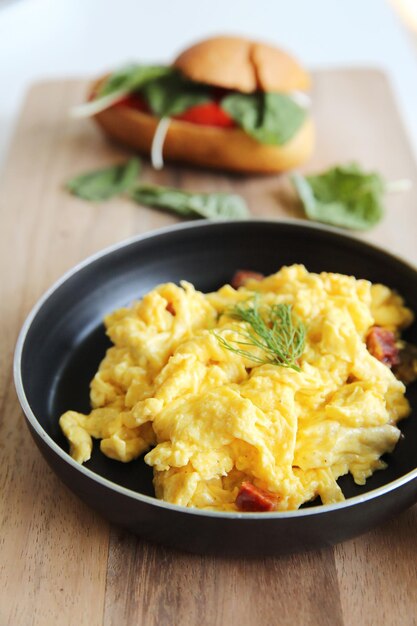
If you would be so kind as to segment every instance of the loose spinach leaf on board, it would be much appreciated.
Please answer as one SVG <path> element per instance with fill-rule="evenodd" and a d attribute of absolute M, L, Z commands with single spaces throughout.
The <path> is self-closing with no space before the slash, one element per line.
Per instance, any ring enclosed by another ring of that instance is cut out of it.
<path fill-rule="evenodd" d="M 109 199 L 117 195 L 128 193 L 132 199 L 141 204 L 153 207 L 166 209 L 185 217 L 202 217 L 208 219 L 222 219 L 226 220 L 245 219 L 249 216 L 249 211 L 243 198 L 237 194 L 216 192 L 212 193 L 195 193 L 173 188 L 144 184 L 136 184 L 141 165 L 139 159 L 134 158 L 125 163 L 99 170 L 89 172 L 71 179 L 66 185 L 67 189 L 74 195 L 89 201 L 100 201 Z"/>
<path fill-rule="evenodd" d="M 235 194 L 215 192 L 216 193 L 194 193 L 167 187 L 148 185 L 137 185 L 131 193 L 132 198 L 138 203 L 153 207 L 165 209 L 186 217 L 202 217 L 208 219 L 222 219 L 227 220 L 242 219 L 246 219 L 249 214 L 248 209 L 244 200 L 241 196 Z"/>
<path fill-rule="evenodd" d="M 344 228 L 355 230 L 366 230 L 377 224 L 382 218 L 384 213 L 383 196 L 386 186 L 382 177 L 374 172 L 367 173 L 361 169 L 359 165 L 354 163 L 346 165 L 334 167 L 318 175 L 312 175 L 304 177 L 299 174 L 292 174 L 292 181 L 299 195 L 307 216 L 311 219 Z"/>
<path fill-rule="evenodd" d="M 131 189 L 137 178 L 141 168 L 141 161 L 137 158 L 132 158 L 128 162 L 106 168 L 86 173 L 73 178 L 67 182 L 66 187 L 72 194 L 89 201 L 101 201 L 106 200 L 123 193 Z"/>
<path fill-rule="evenodd" d="M 154 65 L 149 66 L 137 64 L 129 64 L 110 74 L 101 86 L 97 97 L 107 96 L 112 93 L 121 91 L 130 93 L 137 90 L 150 81 L 162 78 L 177 73 L 171 67 L 165 66 Z"/>
<path fill-rule="evenodd" d="M 172 74 L 150 81 L 141 88 L 141 92 L 148 104 L 151 110 L 156 116 L 163 117 L 167 117 L 181 114 L 191 107 L 208 102 L 213 99 L 210 96 L 210 88 L 206 86 L 186 80 L 177 73 Z"/>
<path fill-rule="evenodd" d="M 222 99 L 221 106 L 245 132 L 263 144 L 282 145 L 289 141 L 301 126 L 306 116 L 306 111 L 287 95 L 278 93 L 265 93 L 257 92 L 252 94 L 232 93 Z"/>

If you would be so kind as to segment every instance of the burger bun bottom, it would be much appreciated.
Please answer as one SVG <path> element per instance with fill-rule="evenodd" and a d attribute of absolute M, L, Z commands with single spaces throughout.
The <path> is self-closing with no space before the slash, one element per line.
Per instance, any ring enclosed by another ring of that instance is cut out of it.
<path fill-rule="evenodd" d="M 171 120 L 163 146 L 163 156 L 165 161 L 175 161 L 208 168 L 246 173 L 263 174 L 282 172 L 296 167 L 308 160 L 312 153 L 314 145 L 314 128 L 311 118 L 308 116 L 296 134 L 286 143 L 280 146 L 263 144 L 256 141 L 239 128 L 224 128 L 200 125 L 184 121 Z M 126 105 L 119 105 L 106 110 L 96 115 L 95 119 L 106 135 L 127 146 L 143 154 L 149 155 L 159 119 L 147 113 L 142 112 Z"/>

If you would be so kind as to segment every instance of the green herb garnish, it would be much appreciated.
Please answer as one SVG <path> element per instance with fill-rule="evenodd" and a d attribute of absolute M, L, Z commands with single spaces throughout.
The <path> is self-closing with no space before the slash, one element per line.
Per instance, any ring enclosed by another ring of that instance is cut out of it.
<path fill-rule="evenodd" d="M 243 198 L 237 194 L 215 192 L 211 193 L 195 193 L 168 187 L 149 185 L 145 184 L 136 186 L 131 193 L 131 197 L 138 203 L 153 207 L 169 210 L 186 217 L 201 217 L 209 219 L 222 219 L 226 220 L 241 219 L 246 219 L 249 214 L 247 206 Z"/>
<path fill-rule="evenodd" d="M 137 158 L 133 158 L 125 163 L 98 170 L 92 171 L 78 176 L 67 182 L 66 187 L 72 194 L 83 199 L 91 201 L 103 201 L 126 192 L 131 189 L 137 178 L 141 168 L 141 161 Z"/>
<path fill-rule="evenodd" d="M 214 333 L 218 341 L 223 347 L 256 363 L 263 364 L 269 363 L 301 371 L 297 363 L 304 350 L 305 345 L 306 327 L 304 323 L 292 313 L 292 306 L 282 303 L 261 309 L 259 295 L 257 294 L 247 302 L 237 304 L 230 310 L 226 310 L 225 314 L 234 319 L 245 322 L 248 328 L 237 333 L 242 339 L 229 342 L 218 333 Z M 260 356 L 238 346 L 249 346 L 258 348 L 264 354 Z"/>
<path fill-rule="evenodd" d="M 221 106 L 245 132 L 263 144 L 282 145 L 289 141 L 301 126 L 306 116 L 306 110 L 301 107 L 290 97 L 284 94 L 276 93 L 266 93 L 258 92 L 253 94 L 233 93 L 225 97 L 221 102 Z"/>
<path fill-rule="evenodd" d="M 356 230 L 366 230 L 377 224 L 382 218 L 384 214 L 383 196 L 387 188 L 383 178 L 377 173 L 373 172 L 367 173 L 354 163 L 332 168 L 319 175 L 303 176 L 296 174 L 292 174 L 292 181 L 299 195 L 306 214 L 310 219 L 345 228 Z"/>

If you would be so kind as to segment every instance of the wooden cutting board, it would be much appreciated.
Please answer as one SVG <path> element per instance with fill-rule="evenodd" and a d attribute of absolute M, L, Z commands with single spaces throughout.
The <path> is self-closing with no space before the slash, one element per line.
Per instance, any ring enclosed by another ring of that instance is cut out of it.
<path fill-rule="evenodd" d="M 0 200 L 0 308 L 0 448 L 2 467 L 0 475 L 0 624 L 21 625 L 188 625 L 259 624 L 352 626 L 380 624 L 417 625 L 417 506 L 364 536 L 320 552 L 260 560 L 228 559 L 189 555 L 154 546 L 107 524 L 65 489 L 48 468 L 30 438 L 14 392 L 11 362 L 18 330 L 34 302 L 49 285 L 67 269 L 96 250 L 134 234 L 176 222 L 176 217 L 118 200 L 94 206 L 70 196 L 63 189 L 63 183 L 74 174 L 123 159 L 127 152 L 106 142 L 90 122 L 68 119 L 68 107 L 83 100 L 87 83 L 73 80 L 36 84 L 28 94 L 3 175 Z M 367 168 L 377 169 L 391 180 L 410 178 L 415 184 L 410 193 L 388 197 L 385 221 L 364 237 L 417 263 L 417 171 L 386 77 L 373 69 L 316 72 L 313 99 L 318 138 L 316 154 L 305 170 L 314 172 L 335 163 L 357 160 Z M 246 197 L 254 216 L 303 218 L 293 201 L 293 193 L 286 176 L 243 178 L 173 166 L 155 173 L 146 165 L 143 173 L 146 180 L 198 190 L 235 190 Z"/>

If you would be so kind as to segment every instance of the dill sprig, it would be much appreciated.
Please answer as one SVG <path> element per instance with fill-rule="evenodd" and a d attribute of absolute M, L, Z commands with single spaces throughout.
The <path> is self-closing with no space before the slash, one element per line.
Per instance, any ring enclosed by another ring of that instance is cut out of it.
<path fill-rule="evenodd" d="M 304 350 L 305 344 L 306 328 L 303 322 L 293 314 L 291 305 L 283 303 L 261 309 L 259 293 L 252 298 L 243 303 L 239 303 L 224 313 L 230 317 L 247 324 L 247 330 L 237 331 L 242 340 L 235 340 L 231 343 L 219 334 L 215 333 L 217 339 L 223 347 L 256 363 L 263 364 L 270 363 L 300 371 L 297 362 Z M 239 346 L 254 346 L 260 349 L 263 355 L 259 356 Z"/>

